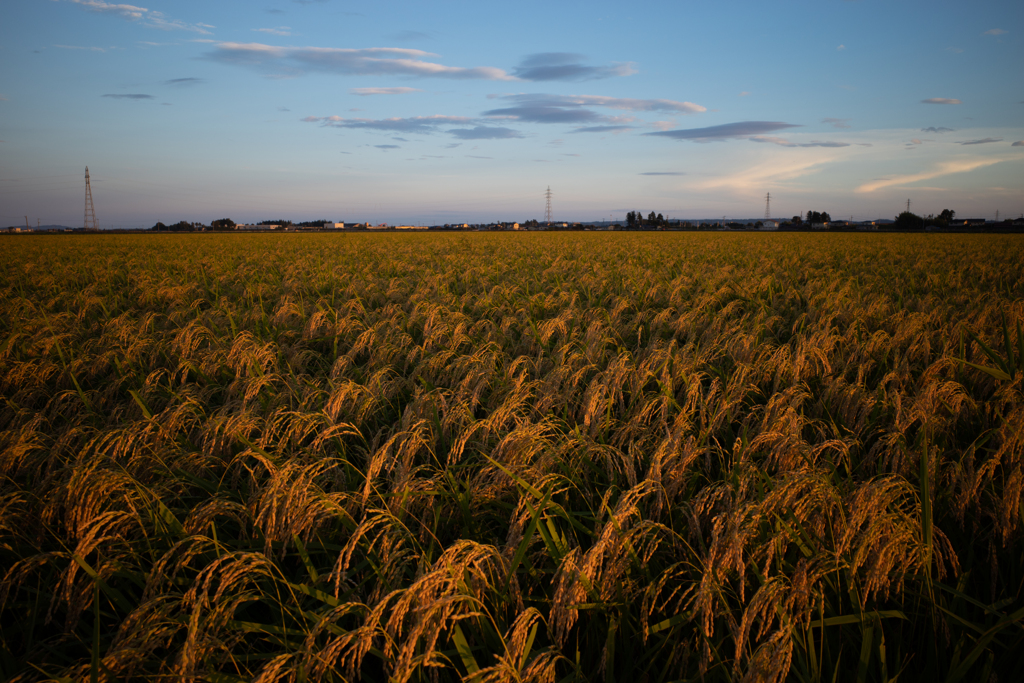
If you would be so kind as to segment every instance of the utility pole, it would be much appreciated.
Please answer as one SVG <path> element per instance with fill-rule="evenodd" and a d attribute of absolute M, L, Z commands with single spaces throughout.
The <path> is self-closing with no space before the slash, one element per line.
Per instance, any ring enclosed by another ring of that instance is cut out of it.
<path fill-rule="evenodd" d="M 84 230 L 92 229 L 97 231 L 99 228 L 94 209 L 90 181 L 90 176 L 88 167 L 85 168 L 85 197 Z"/>
<path fill-rule="evenodd" d="M 26 231 L 30 230 L 29 220 L 28 219 L 27 215 L 25 216 L 26 226 Z"/>
<path fill-rule="evenodd" d="M 906 211 L 908 213 L 910 213 L 910 200 L 908 197 Z"/>
<path fill-rule="evenodd" d="M 552 192 L 549 185 L 545 193 L 546 200 L 546 204 L 545 219 L 546 223 L 550 225 L 552 221 L 552 213 L 551 204 Z"/>
<path fill-rule="evenodd" d="M 764 220 L 767 221 L 771 219 L 770 206 L 770 191 L 766 196 L 766 207 L 765 211 Z"/>

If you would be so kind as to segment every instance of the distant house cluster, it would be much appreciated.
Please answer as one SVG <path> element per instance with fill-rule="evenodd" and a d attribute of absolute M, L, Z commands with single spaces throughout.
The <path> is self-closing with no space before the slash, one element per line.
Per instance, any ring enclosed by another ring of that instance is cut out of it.
<path fill-rule="evenodd" d="M 228 218 L 213 220 L 210 224 L 182 221 L 168 225 L 160 222 L 146 230 L 132 229 L 110 229 L 101 232 L 328 232 L 499 231 L 793 231 L 906 231 L 947 232 L 1024 232 L 1024 217 L 994 221 L 981 218 L 965 218 L 919 217 L 905 212 L 894 219 L 879 219 L 867 221 L 839 220 L 805 220 L 797 215 L 791 219 L 697 220 L 663 219 L 658 215 L 658 220 L 634 218 L 633 222 L 624 224 L 616 221 L 575 222 L 501 221 L 486 223 L 448 223 L 441 225 L 428 225 L 408 223 L 397 224 L 316 220 L 296 223 L 288 220 L 268 220 L 257 223 L 236 223 Z M 58 225 L 10 226 L 0 231 L 6 234 L 42 234 L 100 232 L 96 230 Z M 830 218 L 826 212 L 822 218 Z"/>

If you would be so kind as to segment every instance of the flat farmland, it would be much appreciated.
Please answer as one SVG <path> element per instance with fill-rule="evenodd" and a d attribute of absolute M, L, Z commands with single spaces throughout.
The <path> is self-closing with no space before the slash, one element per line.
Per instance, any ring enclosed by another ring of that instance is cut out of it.
<path fill-rule="evenodd" d="M 1009 680 L 1024 664 L 1024 542 L 1024 240 L 1017 236 L 666 233 L 102 235 L 0 238 L 0 678 L 19 680 L 522 681 L 768 681 Z"/>

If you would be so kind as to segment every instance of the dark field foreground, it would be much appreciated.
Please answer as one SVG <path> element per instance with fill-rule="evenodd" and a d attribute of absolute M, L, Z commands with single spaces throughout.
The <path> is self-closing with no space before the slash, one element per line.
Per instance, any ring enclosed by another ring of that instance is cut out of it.
<path fill-rule="evenodd" d="M 1024 374 L 1024 239 L 1012 236 L 869 235 L 573 234 L 485 235 L 231 235 L 38 237 L 3 239 L 0 290 L 0 678 L 74 680 L 705 681 L 1011 681 L 1024 666 Z"/>

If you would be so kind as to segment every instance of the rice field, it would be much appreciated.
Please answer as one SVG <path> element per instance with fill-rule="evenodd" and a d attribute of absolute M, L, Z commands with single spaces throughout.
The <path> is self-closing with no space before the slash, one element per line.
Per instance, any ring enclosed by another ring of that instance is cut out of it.
<path fill-rule="evenodd" d="M 1024 335 L 1024 241 L 1015 236 L 638 233 L 92 236 L 8 238 L 0 270 L 0 678 L 11 680 L 404 681 L 1010 681 L 1024 668 Z"/>

